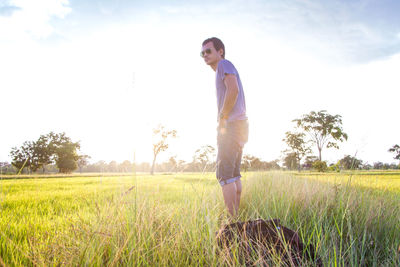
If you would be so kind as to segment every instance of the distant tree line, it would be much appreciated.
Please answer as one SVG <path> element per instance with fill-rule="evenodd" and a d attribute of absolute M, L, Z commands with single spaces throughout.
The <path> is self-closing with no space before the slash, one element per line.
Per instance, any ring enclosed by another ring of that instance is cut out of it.
<path fill-rule="evenodd" d="M 154 172 L 172 173 L 181 172 L 214 172 L 216 167 L 215 155 L 216 157 L 215 148 L 209 145 L 204 145 L 195 151 L 192 161 L 187 162 L 183 160 L 178 160 L 176 156 L 170 157 L 167 161 L 154 164 L 154 165 L 147 162 L 137 163 L 135 164 L 127 160 L 120 163 L 113 161 L 108 163 L 104 161 L 99 161 L 95 163 L 86 165 L 82 167 L 82 172 L 132 172 L 132 171 L 149 173 Z M 263 161 L 254 156 L 248 155 L 244 155 L 241 168 L 244 171 L 277 170 L 281 168 L 278 164 L 278 160 L 271 161 L 269 162 Z"/>
<path fill-rule="evenodd" d="M 216 167 L 215 154 L 215 148 L 209 145 L 205 145 L 195 151 L 194 155 L 191 161 L 187 162 L 183 160 L 178 160 L 176 156 L 170 157 L 167 161 L 155 164 L 154 166 L 147 162 L 136 163 L 126 160 L 121 162 L 113 161 L 108 162 L 101 160 L 90 164 L 87 160 L 82 161 L 78 159 L 76 172 L 85 173 L 123 173 L 140 172 L 151 173 L 152 171 L 157 172 L 169 173 L 186 172 L 214 172 Z M 254 156 L 248 155 L 244 155 L 241 168 L 244 172 L 249 171 L 272 170 L 277 170 L 281 168 L 278 164 L 278 160 L 267 162 L 260 159 Z M 9 174 L 18 173 L 19 170 L 14 166 L 6 162 L 1 162 L 0 167 L 2 171 L 1 174 Z M 60 171 L 56 164 L 48 164 L 46 167 L 46 173 L 56 173 Z M 41 170 L 35 172 L 43 172 Z M 28 171 L 25 173 L 32 173 Z"/>
<path fill-rule="evenodd" d="M 131 173 L 135 171 L 137 172 L 150 173 L 152 166 L 149 162 L 134 163 L 128 160 L 120 162 L 112 161 L 108 162 L 101 160 L 96 162 L 87 164 L 75 170 L 76 171 L 82 173 Z M 183 160 L 176 160 L 173 156 L 167 161 L 155 164 L 154 171 L 157 172 L 167 173 L 188 172 L 214 172 L 216 164 L 215 161 L 211 161 L 206 164 L 196 161 L 187 162 Z M 400 169 L 398 164 L 390 163 L 376 162 L 372 164 L 364 163 L 357 165 L 348 165 L 347 160 L 343 163 L 337 164 L 330 164 L 325 170 L 335 171 L 356 169 L 354 170 L 395 170 Z M 263 161 L 256 157 L 249 155 L 244 155 L 241 167 L 242 172 L 253 171 L 258 171 L 279 170 L 283 168 L 278 164 L 279 160 L 267 161 Z M 18 170 L 11 164 L 7 162 L 0 162 L 1 174 L 13 174 L 18 173 Z M 315 169 L 313 166 L 314 161 L 312 160 L 306 160 L 301 166 L 301 170 L 311 170 Z M 54 163 L 46 166 L 46 173 L 58 173 L 59 171 L 58 167 Z M 297 166 L 284 169 L 297 170 Z M 43 172 L 40 170 L 36 172 Z M 345 156 L 344 158 L 351 156 Z"/>
<path fill-rule="evenodd" d="M 57 133 L 51 132 L 45 135 L 41 135 L 36 141 L 26 141 L 19 148 L 13 147 L 10 153 L 12 160 L 11 164 L 7 162 L 0 162 L 0 174 L 45 172 L 56 173 L 54 172 L 69 173 L 79 169 L 79 172 L 148 172 L 152 173 L 157 172 L 206 172 L 215 171 L 216 165 L 216 149 L 209 145 L 205 145 L 196 150 L 191 161 L 177 160 L 176 156 L 170 157 L 166 162 L 156 163 L 157 156 L 169 148 L 168 140 L 178 137 L 176 130 L 169 130 L 160 124 L 157 128 L 153 129 L 153 159 L 152 164 L 145 162 L 136 164 L 127 160 L 120 163 L 113 161 L 108 163 L 102 160 L 94 163 L 89 162 L 90 156 L 78 154 L 80 143 L 72 141 L 65 133 Z M 287 131 L 283 140 L 289 147 L 283 151 L 284 155 L 281 160 L 263 161 L 259 158 L 247 154 L 243 156 L 241 168 L 244 171 L 275 170 L 282 169 L 278 162 L 283 162 L 283 169 L 296 170 L 338 171 L 342 170 L 399 169 L 399 165 L 392 163 L 375 162 L 372 165 L 347 154 L 336 163 L 327 166 L 327 162 L 322 160 L 322 152 L 324 148 L 339 148 L 338 142 L 346 141 L 348 137 L 342 128 L 341 115 L 331 115 L 323 110 L 318 112 L 313 111 L 293 121 L 296 125 L 294 131 Z M 396 144 L 387 151 L 395 154 L 393 159 L 400 160 L 400 146 Z M 312 146 L 316 147 L 318 155 L 312 155 Z"/>

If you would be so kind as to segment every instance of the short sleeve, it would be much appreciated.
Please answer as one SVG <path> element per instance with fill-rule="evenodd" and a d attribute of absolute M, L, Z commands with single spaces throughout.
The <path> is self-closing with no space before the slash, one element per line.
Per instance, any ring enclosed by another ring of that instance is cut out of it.
<path fill-rule="evenodd" d="M 236 77 L 236 70 L 234 66 L 230 61 L 226 60 L 221 60 L 218 65 L 217 74 L 218 78 L 222 80 L 224 80 L 226 74 L 234 74 Z"/>

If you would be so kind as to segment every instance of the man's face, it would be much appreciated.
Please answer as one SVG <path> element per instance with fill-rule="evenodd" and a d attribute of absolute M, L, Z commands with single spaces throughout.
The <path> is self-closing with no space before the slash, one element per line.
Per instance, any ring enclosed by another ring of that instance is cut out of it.
<path fill-rule="evenodd" d="M 220 51 L 216 51 L 212 42 L 211 41 L 202 46 L 203 56 L 204 54 L 204 60 L 207 65 L 211 65 L 216 63 L 217 62 L 222 59 L 222 55 L 223 51 L 221 48 Z"/>

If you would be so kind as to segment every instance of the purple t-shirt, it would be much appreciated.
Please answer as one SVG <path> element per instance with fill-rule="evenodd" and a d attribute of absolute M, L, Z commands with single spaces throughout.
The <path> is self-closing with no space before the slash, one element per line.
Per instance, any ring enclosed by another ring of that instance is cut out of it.
<path fill-rule="evenodd" d="M 216 90 L 218 110 L 218 121 L 219 119 L 219 115 L 222 109 L 224 102 L 226 91 L 226 87 L 224 83 L 224 79 L 226 74 L 234 74 L 237 79 L 239 89 L 237 99 L 235 104 L 231 111 L 228 115 L 228 122 L 239 120 L 243 120 L 247 119 L 246 110 L 245 98 L 242 85 L 239 74 L 233 64 L 229 60 L 223 59 L 219 61 L 216 72 Z"/>

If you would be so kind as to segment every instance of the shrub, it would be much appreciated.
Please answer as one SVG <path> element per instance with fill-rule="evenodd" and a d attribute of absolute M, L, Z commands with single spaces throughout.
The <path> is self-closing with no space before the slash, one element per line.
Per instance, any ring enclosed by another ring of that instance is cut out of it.
<path fill-rule="evenodd" d="M 321 161 L 317 160 L 318 161 L 314 161 L 312 164 L 313 169 L 317 170 L 319 172 L 324 172 L 328 170 L 327 165 L 325 161 Z"/>
<path fill-rule="evenodd" d="M 335 164 L 331 164 L 328 168 L 329 171 L 340 172 L 340 169 L 339 162 Z"/>

